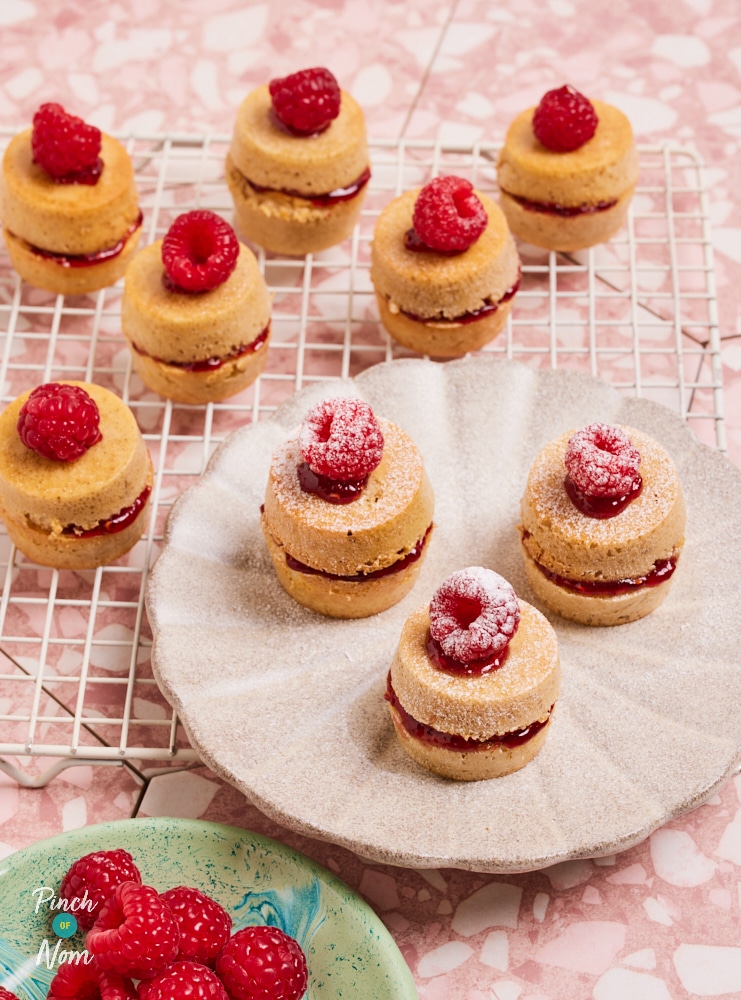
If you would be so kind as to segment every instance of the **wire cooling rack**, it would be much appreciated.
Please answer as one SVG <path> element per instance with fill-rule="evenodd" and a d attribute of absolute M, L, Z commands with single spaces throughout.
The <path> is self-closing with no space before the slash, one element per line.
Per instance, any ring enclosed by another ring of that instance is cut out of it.
<path fill-rule="evenodd" d="M 273 336 L 267 368 L 255 385 L 223 403 L 197 407 L 174 404 L 147 390 L 132 372 L 129 353 L 120 331 L 120 285 L 89 296 L 66 298 L 30 288 L 15 277 L 5 255 L 0 256 L 0 388 L 3 406 L 24 390 L 51 379 L 77 379 L 99 383 L 117 392 L 133 410 L 152 454 L 155 476 L 148 530 L 128 556 L 113 565 L 86 572 L 54 571 L 28 562 L 0 532 L 0 767 L 22 784 L 42 785 L 69 763 L 187 764 L 197 760 L 176 717 L 158 690 L 150 666 L 151 638 L 143 598 L 148 575 L 160 549 L 166 516 L 175 498 L 198 479 L 216 446 L 236 427 L 261 418 L 310 381 L 352 376 L 373 364 L 409 354 L 389 341 L 379 324 L 368 270 L 374 219 L 391 197 L 442 172 L 467 176 L 482 190 L 495 192 L 496 145 L 458 147 L 406 140 L 371 143 L 373 174 L 361 219 L 350 241 L 327 252 L 302 259 L 257 255 L 273 296 Z M 701 161 L 693 150 L 665 145 L 640 147 L 641 175 L 626 227 L 609 243 L 578 254 L 557 254 L 522 246 L 522 283 L 505 331 L 485 350 L 540 367 L 579 369 L 601 378 L 623 391 L 662 402 L 690 421 L 698 437 L 724 451 L 723 397 L 716 301 L 706 188 Z M 222 172 L 229 136 L 136 135 L 125 138 L 134 162 L 148 242 L 162 236 L 177 213 L 206 206 L 230 218 L 231 203 Z"/>

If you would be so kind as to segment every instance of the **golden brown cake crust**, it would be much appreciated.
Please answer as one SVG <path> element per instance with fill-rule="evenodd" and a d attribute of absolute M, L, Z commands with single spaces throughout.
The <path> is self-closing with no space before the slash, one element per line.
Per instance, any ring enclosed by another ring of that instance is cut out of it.
<path fill-rule="evenodd" d="M 364 118 L 361 108 L 348 93 L 341 91 L 340 113 L 320 135 L 304 137 L 292 135 L 274 119 L 268 85 L 264 84 L 248 94 L 238 109 L 230 152 L 233 163 L 248 180 L 269 189 L 294 191 L 307 196 L 326 194 L 334 190 L 346 187 L 358 180 L 368 165 L 368 156 Z"/>
<path fill-rule="evenodd" d="M 461 781 L 474 781 L 502 777 L 521 768 L 536 756 L 544 744 L 551 726 L 551 718 L 533 738 L 517 746 L 496 745 L 471 751 L 458 751 L 435 745 L 412 736 L 405 727 L 400 715 L 393 706 L 389 704 L 389 709 L 399 743 L 406 752 L 417 764 L 443 777 Z"/>
<path fill-rule="evenodd" d="M 522 543 L 534 560 L 560 576 L 576 580 L 616 580 L 639 577 L 649 572 L 657 560 L 671 557 L 683 545 L 686 514 L 680 481 L 672 461 L 660 444 L 648 435 L 634 428 L 622 427 L 641 455 L 640 473 L 643 480 L 642 492 L 618 516 L 597 520 L 582 514 L 570 501 L 564 487 L 565 470 L 564 457 L 571 431 L 550 443 L 539 453 L 531 467 L 521 505 L 521 532 L 529 533 Z"/>
<path fill-rule="evenodd" d="M 542 248 L 564 252 L 581 250 L 609 240 L 624 225 L 633 192 L 632 186 L 618 198 L 615 204 L 609 208 L 565 218 L 556 214 L 530 210 L 504 192 L 500 193 L 500 202 L 511 229 L 523 241 Z"/>
<path fill-rule="evenodd" d="M 599 627 L 619 625 L 638 620 L 656 609 L 667 596 L 673 581 L 672 577 L 655 586 L 646 587 L 613 596 L 581 594 L 561 586 L 546 577 L 523 547 L 523 554 L 527 579 L 534 593 L 547 607 L 560 616 L 584 625 Z"/>
<path fill-rule="evenodd" d="M 544 147 L 535 136 L 532 127 L 534 107 L 519 114 L 509 127 L 498 163 L 498 182 L 502 191 L 538 202 L 575 206 L 612 200 L 634 187 L 638 178 L 638 160 L 630 122 L 623 113 L 611 105 L 595 100 L 593 104 L 599 120 L 596 132 L 590 140 L 574 151 L 565 153 L 555 152 Z"/>
<path fill-rule="evenodd" d="M 137 373 L 149 388 L 174 401 L 196 405 L 225 399 L 249 386 L 264 369 L 268 356 L 269 334 L 256 350 L 244 352 L 215 368 L 204 371 L 189 371 L 175 363 L 189 363 L 215 357 L 227 358 L 241 347 L 255 343 L 270 325 L 271 298 L 253 253 L 241 243 L 235 269 L 225 283 L 209 291 L 195 295 L 170 290 L 163 284 L 164 268 L 161 258 L 162 241 L 158 241 L 138 253 L 126 272 L 121 317 L 122 329 L 132 349 L 132 364 Z"/>
<path fill-rule="evenodd" d="M 481 349 L 503 330 L 512 308 L 511 300 L 501 304 L 496 311 L 489 313 L 471 323 L 457 323 L 450 321 L 421 321 L 413 319 L 399 311 L 392 312 L 390 301 L 376 292 L 376 299 L 382 325 L 397 342 L 411 350 L 437 358 L 448 358 L 459 357 L 469 352 Z"/>
<path fill-rule="evenodd" d="M 258 347 L 224 362 L 218 367 L 202 371 L 190 371 L 181 367 L 163 362 L 132 349 L 132 366 L 146 386 L 164 397 L 180 403 L 199 405 L 227 399 L 251 385 L 263 371 L 267 363 L 270 338 L 270 333 Z"/>
<path fill-rule="evenodd" d="M 519 601 L 521 617 L 518 629 L 509 644 L 507 658 L 500 668 L 482 676 L 460 676 L 435 668 L 430 661 L 426 647 L 430 623 L 428 605 L 418 608 L 405 622 L 391 670 L 391 682 L 400 703 L 413 718 L 442 732 L 458 735 L 466 739 L 484 740 L 525 728 L 538 720 L 545 720 L 558 696 L 560 688 L 560 667 L 556 634 L 547 619 L 535 608 L 523 601 Z"/>
<path fill-rule="evenodd" d="M 474 244 L 461 254 L 450 256 L 434 253 L 419 253 L 407 250 L 404 245 L 404 234 L 411 228 L 414 206 L 419 189 L 404 194 L 387 205 L 376 223 L 372 247 L 371 276 L 377 295 L 388 300 L 391 313 L 396 309 L 427 319 L 439 318 L 453 320 L 466 313 L 476 311 L 489 302 L 498 302 L 517 282 L 519 275 L 519 257 L 502 211 L 494 201 L 482 192 L 475 191 L 487 211 L 488 221 L 485 231 Z"/>
<path fill-rule="evenodd" d="M 261 519 L 261 525 L 278 580 L 285 591 L 300 604 L 318 613 L 331 617 L 346 619 L 367 617 L 381 612 L 397 603 L 411 590 L 419 574 L 430 539 L 428 535 L 421 557 L 400 569 L 388 574 L 361 580 L 345 579 L 334 579 L 293 569 L 287 564 L 285 547 L 278 545 L 266 527 L 264 514 Z"/>
<path fill-rule="evenodd" d="M 7 228 L 3 228 L 3 236 L 11 263 L 22 279 L 34 286 L 57 294 L 70 295 L 88 294 L 112 285 L 122 277 L 130 260 L 135 256 L 142 234 L 141 223 L 125 241 L 121 251 L 114 256 L 91 265 L 80 267 L 68 267 L 54 259 L 46 257 L 34 252 L 29 244 L 12 234 Z"/>
<path fill-rule="evenodd" d="M 58 254 L 76 255 L 91 254 L 116 245 L 139 218 L 138 198 L 131 159 L 122 145 L 109 135 L 102 134 L 101 156 L 104 166 L 97 184 L 58 184 L 39 166 L 33 162 L 30 129 L 13 137 L 4 155 L 0 183 L 0 213 L 4 227 L 17 237 L 31 245 Z"/>
<path fill-rule="evenodd" d="M 193 362 L 216 356 L 226 356 L 240 347 L 254 342 L 266 328 L 270 319 L 270 295 L 253 253 L 241 244 L 236 267 L 226 282 L 209 291 L 195 295 L 168 290 L 163 283 L 164 269 L 161 258 L 162 240 L 142 249 L 133 260 L 126 273 L 122 303 L 122 329 L 127 338 L 150 356 L 168 362 Z"/>
<path fill-rule="evenodd" d="M 24 445 L 17 432 L 18 415 L 23 404 L 32 390 L 23 393 L 0 414 L 0 500 L 13 517 L 29 520 L 35 525 L 49 531 L 56 531 L 73 524 L 85 529 L 93 528 L 99 522 L 133 503 L 141 493 L 149 473 L 149 456 L 132 411 L 114 394 L 95 384 L 70 381 L 66 384 L 81 386 L 95 400 L 100 412 L 101 440 L 74 462 L 59 462 L 44 458 Z"/>
<path fill-rule="evenodd" d="M 367 189 L 367 184 L 353 197 L 327 205 L 316 205 L 306 199 L 273 191 L 257 192 L 227 154 L 226 163 L 226 180 L 233 199 L 236 228 L 254 243 L 274 253 L 296 256 L 319 252 L 337 244 L 349 237 L 359 216 Z"/>
<path fill-rule="evenodd" d="M 296 470 L 302 459 L 296 436 L 282 444 L 273 455 L 264 506 L 264 529 L 278 546 L 300 562 L 310 567 L 343 576 L 374 572 L 396 563 L 410 552 L 425 535 L 432 521 L 434 506 L 433 492 L 418 450 L 406 433 L 389 421 L 377 418 L 385 439 L 382 461 L 371 474 L 367 485 L 360 498 L 347 505 L 334 505 L 301 490 Z"/>
<path fill-rule="evenodd" d="M 546 149 L 535 136 L 532 127 L 534 108 L 528 109 L 517 116 L 510 126 L 498 160 L 497 177 L 501 193 L 500 201 L 512 232 L 522 240 L 543 248 L 565 252 L 583 249 L 607 240 L 619 230 L 624 222 L 639 173 L 638 157 L 630 123 L 624 114 L 613 106 L 594 100 L 593 104 L 599 119 L 593 138 L 574 151 L 561 153 Z M 567 216 L 526 207 L 517 198 L 532 202 L 574 207 L 616 203 L 610 207 Z"/>
<path fill-rule="evenodd" d="M 73 525 L 88 530 L 134 504 L 152 481 L 151 461 L 140 431 L 129 408 L 114 394 L 92 383 L 68 382 L 85 389 L 98 405 L 102 438 L 74 463 L 58 462 L 44 458 L 25 446 L 17 433 L 18 414 L 31 389 L 14 400 L 0 415 L 0 514 L 14 543 L 28 556 L 38 562 L 60 568 L 87 568 L 103 564 L 127 552 L 145 529 L 146 518 L 143 510 L 131 526 L 116 534 L 82 538 L 62 534 L 64 528 Z"/>

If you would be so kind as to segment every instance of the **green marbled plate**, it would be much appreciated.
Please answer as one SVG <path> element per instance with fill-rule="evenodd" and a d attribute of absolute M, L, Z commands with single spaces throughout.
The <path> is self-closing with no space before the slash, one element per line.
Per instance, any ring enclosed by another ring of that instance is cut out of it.
<path fill-rule="evenodd" d="M 304 856 L 272 840 L 239 828 L 186 819 L 146 818 L 101 824 L 73 831 L 40 842 L 0 862 L 0 894 L 3 916 L 0 932 L 0 984 L 26 1000 L 44 1000 L 54 971 L 47 969 L 47 950 L 36 964 L 43 941 L 48 941 L 48 955 L 53 958 L 56 942 L 61 941 L 60 951 L 82 951 L 85 943 L 81 934 L 61 940 L 51 928 L 56 911 L 47 902 L 35 912 L 41 895 L 33 891 L 45 885 L 56 890 L 66 870 L 76 858 L 96 850 L 123 847 L 133 855 L 144 881 L 161 891 L 182 884 L 193 885 L 219 901 L 232 916 L 234 931 L 248 925 L 267 923 L 277 926 L 298 940 L 307 956 L 310 980 L 305 1000 L 328 1000 L 343 997 L 361 997 L 365 1000 L 418 1000 L 410 971 L 388 932 L 371 908 L 337 878 Z"/>

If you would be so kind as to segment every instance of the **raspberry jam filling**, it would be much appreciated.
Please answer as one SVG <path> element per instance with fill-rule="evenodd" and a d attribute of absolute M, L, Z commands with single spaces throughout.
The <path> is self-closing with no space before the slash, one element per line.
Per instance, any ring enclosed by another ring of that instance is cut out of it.
<path fill-rule="evenodd" d="M 424 547 L 432 529 L 431 523 L 425 534 L 405 556 L 388 566 L 366 574 L 360 573 L 349 575 L 334 574 L 308 566 L 286 553 L 286 563 L 289 569 L 311 575 L 318 575 L 327 579 L 351 582 L 363 582 L 381 578 L 402 571 L 415 562 L 421 557 Z"/>
<path fill-rule="evenodd" d="M 323 500 L 330 503 L 340 505 L 351 503 L 360 497 L 367 484 L 369 475 L 359 480 L 343 481 L 334 480 L 327 476 L 320 475 L 314 472 L 306 461 L 297 466 L 297 471 L 300 487 L 303 492 L 318 496 Z"/>
<path fill-rule="evenodd" d="M 143 220 L 143 215 L 140 211 L 136 220 L 127 230 L 121 238 L 114 246 L 89 254 L 70 255 L 60 254 L 28 244 L 29 249 L 36 255 L 51 261 L 64 268 L 79 268 L 88 267 L 103 263 L 116 257 L 122 252 L 128 240 L 141 225 Z"/>
<path fill-rule="evenodd" d="M 142 492 L 131 505 L 124 508 L 112 517 L 101 521 L 91 529 L 83 529 L 75 525 L 70 525 L 64 528 L 62 534 L 79 538 L 90 538 L 99 536 L 115 534 L 124 530 L 134 522 L 145 506 L 151 492 L 151 488 L 148 484 Z"/>
<path fill-rule="evenodd" d="M 642 491 L 643 482 L 640 474 L 629 492 L 620 496 L 590 496 L 579 490 L 569 475 L 565 475 L 564 488 L 570 500 L 577 509 L 586 516 L 597 519 L 605 519 L 613 517 L 620 513 L 634 500 L 639 496 Z"/>
<path fill-rule="evenodd" d="M 399 312 L 411 320 L 422 323 L 438 325 L 448 323 L 452 325 L 465 325 L 476 321 L 494 313 L 503 305 L 514 297 L 520 286 L 521 274 L 518 270 L 518 276 L 515 282 L 496 303 L 490 302 L 485 303 L 481 308 L 461 314 L 453 319 L 449 319 L 444 317 L 436 318 L 425 317 L 400 309 Z"/>
<path fill-rule="evenodd" d="M 521 746 L 537 735 L 549 723 L 553 705 L 549 710 L 547 719 L 536 721 L 527 727 L 500 735 L 495 735 L 485 740 L 468 739 L 458 735 L 442 732 L 416 720 L 403 708 L 393 688 L 389 671 L 385 698 L 398 713 L 404 727 L 410 736 L 426 744 L 458 752 L 467 752 L 493 749 L 500 747 L 511 749 Z"/>
<path fill-rule="evenodd" d="M 520 196 L 505 192 L 525 210 L 556 216 L 563 218 L 569 218 L 594 214 L 611 209 L 617 204 L 618 199 L 574 206 L 567 206 L 556 203 L 535 201 Z"/>
<path fill-rule="evenodd" d="M 579 581 L 566 578 L 552 572 L 536 561 L 535 564 L 545 577 L 558 586 L 580 595 L 612 597 L 634 592 L 644 587 L 655 587 L 670 579 L 676 569 L 678 558 L 678 554 L 666 559 L 657 560 L 649 573 L 642 577 L 621 579 L 613 581 L 605 580 Z"/>
<path fill-rule="evenodd" d="M 185 372 L 194 373 L 210 372 L 218 369 L 227 363 L 259 350 L 266 341 L 270 330 L 270 323 L 265 328 L 254 341 L 247 345 L 241 345 L 229 354 L 221 357 L 215 356 L 190 362 L 185 362 L 166 360 L 150 355 L 132 342 L 132 346 L 138 354 L 165 365 L 177 368 Z"/>
<path fill-rule="evenodd" d="M 507 658 L 509 647 L 508 645 L 501 651 L 484 658 L 467 663 L 462 662 L 445 654 L 442 650 L 440 645 L 428 632 L 426 642 L 426 649 L 429 660 L 436 668 L 448 673 L 461 676 L 482 676 L 493 672 L 503 666 Z"/>
<path fill-rule="evenodd" d="M 260 185 L 245 177 L 248 184 L 258 193 L 277 193 L 292 197 L 300 198 L 318 207 L 330 207 L 335 204 L 352 199 L 363 189 L 370 179 L 371 175 L 370 167 L 366 167 L 362 174 L 352 183 L 344 187 L 338 188 L 326 193 L 311 195 L 292 189 L 272 188 Z"/>

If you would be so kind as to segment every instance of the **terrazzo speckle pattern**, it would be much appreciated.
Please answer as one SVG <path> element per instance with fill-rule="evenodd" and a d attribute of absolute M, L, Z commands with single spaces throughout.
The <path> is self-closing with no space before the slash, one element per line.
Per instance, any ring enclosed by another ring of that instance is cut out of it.
<path fill-rule="evenodd" d="M 738 152 L 741 135 L 741 25 L 735 0 L 701 0 L 617 5 L 606 0 L 505 0 L 497 5 L 480 0 L 345 0 L 244 3 L 233 0 L 121 0 L 107 5 L 67 0 L 6 0 L 0 4 L 0 121 L 11 127 L 25 125 L 40 102 L 53 98 L 107 130 L 230 131 L 235 109 L 245 91 L 269 77 L 306 65 L 327 63 L 365 107 L 371 136 L 390 139 L 402 134 L 472 141 L 501 138 L 511 115 L 565 79 L 626 109 L 642 142 L 674 138 L 697 145 L 706 163 L 718 290 L 729 454 L 741 463 L 741 167 Z M 705 804 L 655 832 L 642 844 L 614 857 L 572 861 L 532 874 L 495 876 L 450 869 L 418 871 L 370 863 L 346 850 L 292 833 L 265 817 L 236 790 L 203 767 L 152 774 L 144 762 L 114 767 L 83 766 L 62 771 L 43 789 L 22 788 L 0 771 L 0 851 L 4 855 L 46 836 L 107 819 L 177 814 L 229 823 L 272 836 L 318 860 L 363 895 L 385 922 L 405 956 L 423 1000 L 625 1000 L 741 995 L 741 777 L 734 778 Z M 15 760 L 26 772 L 39 773 L 49 760 Z M 144 704 L 164 705 L 158 693 L 147 688 L 137 693 Z M 44 612 L 31 604 L 25 611 L 29 629 Z M 12 716 L 13 704 L 0 688 L 0 713 Z M 63 710 L 52 699 L 40 710 L 52 719 Z"/>

